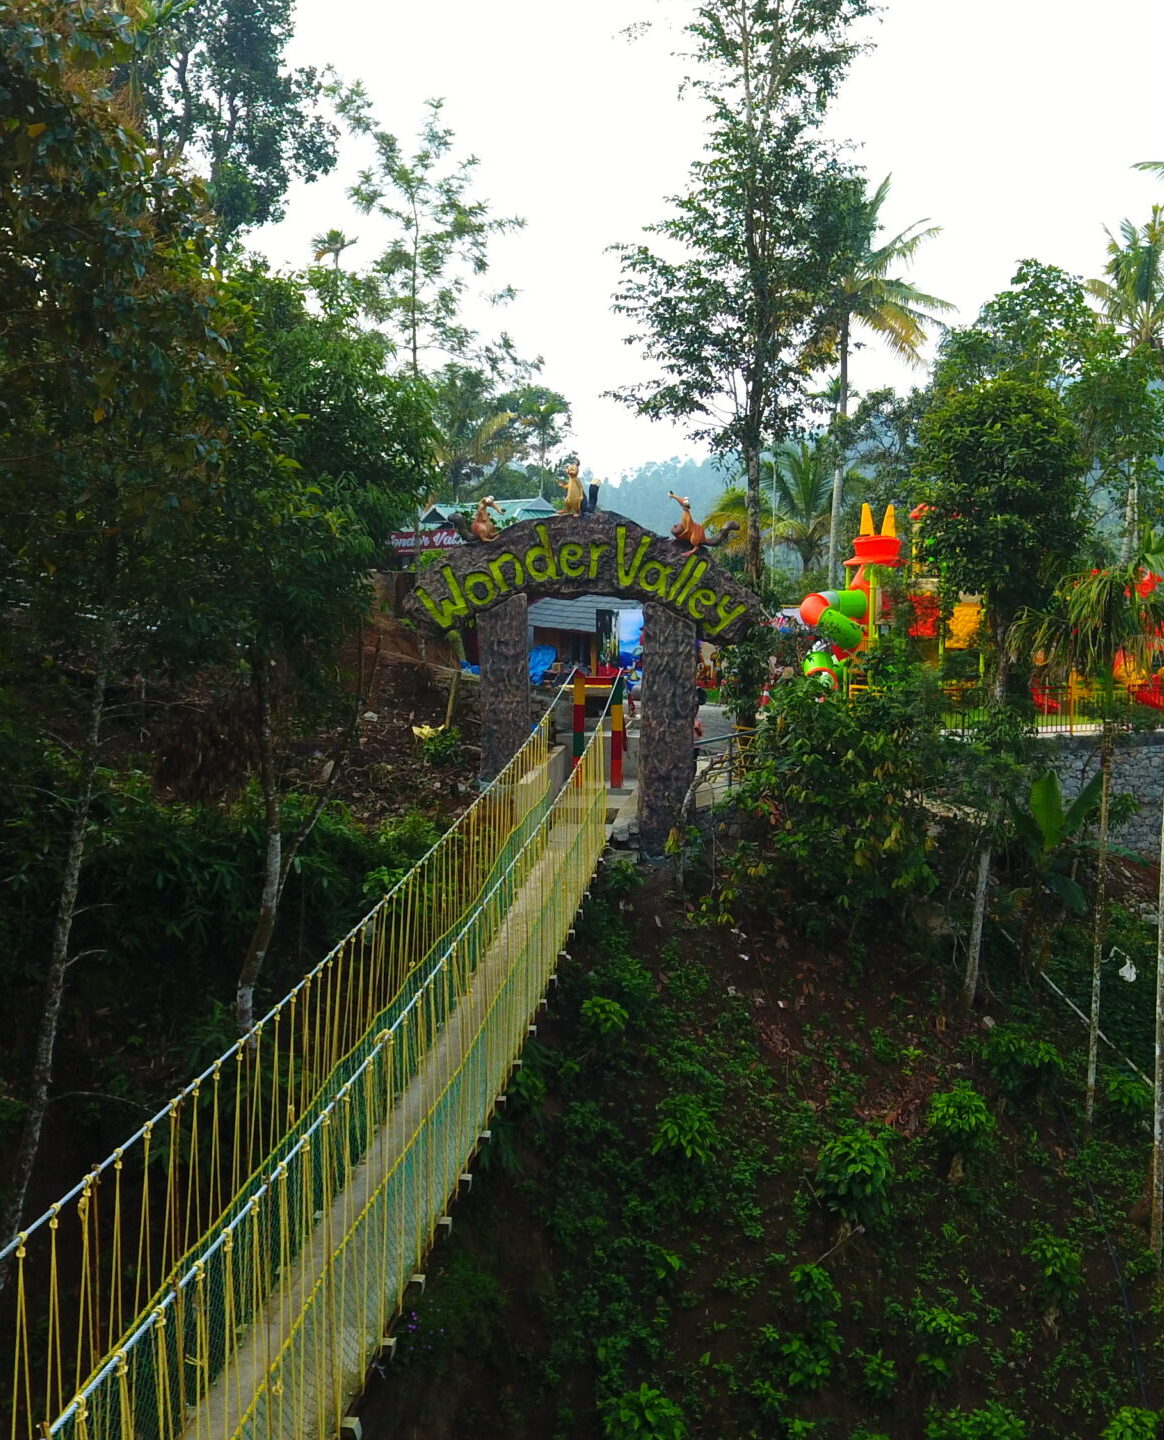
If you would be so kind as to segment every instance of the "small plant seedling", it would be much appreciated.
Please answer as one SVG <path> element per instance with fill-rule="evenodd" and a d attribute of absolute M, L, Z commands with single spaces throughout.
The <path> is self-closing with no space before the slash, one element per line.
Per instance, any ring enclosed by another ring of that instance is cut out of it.
<path fill-rule="evenodd" d="M 651 1154 L 674 1153 L 702 1165 L 711 1159 L 718 1140 L 715 1122 L 700 1098 L 692 1094 L 680 1094 L 664 1098 L 658 1106 L 659 1122 L 651 1149 Z"/>

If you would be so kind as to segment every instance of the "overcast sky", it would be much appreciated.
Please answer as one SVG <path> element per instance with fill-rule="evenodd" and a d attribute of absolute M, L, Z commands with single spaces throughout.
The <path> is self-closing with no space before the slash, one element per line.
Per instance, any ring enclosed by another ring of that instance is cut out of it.
<path fill-rule="evenodd" d="M 458 153 L 480 156 L 473 192 L 499 215 L 522 215 L 526 229 L 493 242 L 490 281 L 519 289 L 514 304 L 483 319 L 511 332 L 522 354 L 544 356 L 543 382 L 565 393 L 574 407 L 573 445 L 594 473 L 613 479 L 647 460 L 700 454 L 679 428 L 642 421 L 601 394 L 641 373 L 636 350 L 623 344 L 627 323 L 609 311 L 618 265 L 606 246 L 639 238 L 643 226 L 666 215 L 665 196 L 679 190 L 703 142 L 698 107 L 677 94 L 684 62 L 674 57 L 684 0 L 444 0 L 428 5 L 377 4 L 368 0 L 299 0 L 294 63 L 333 64 L 347 80 L 363 79 L 380 124 L 398 135 L 409 153 L 428 97 L 442 97 Z M 887 0 L 880 22 L 869 29 L 876 48 L 857 61 L 827 126 L 833 137 L 851 141 L 873 184 L 891 171 L 894 184 L 883 215 L 891 233 L 926 217 L 943 232 L 924 246 L 909 277 L 919 287 L 956 303 L 962 324 L 1009 281 L 1019 258 L 1034 257 L 1088 277 L 1102 273 L 1106 226 L 1114 231 L 1124 215 L 1142 223 L 1154 202 L 1164 203 L 1164 180 L 1130 170 L 1135 160 L 1164 159 L 1159 76 L 1164 0 Z M 344 192 L 367 155 L 347 139 L 336 175 L 292 192 L 287 220 L 253 238 L 281 266 L 307 263 L 310 235 L 335 226 L 360 240 L 343 258 L 355 269 L 372 262 L 388 234 L 352 207 Z M 871 341 L 852 363 L 858 389 L 892 383 L 904 389 L 917 377 Z M 640 16 L 656 21 L 645 38 L 631 42 L 622 28 Z"/>

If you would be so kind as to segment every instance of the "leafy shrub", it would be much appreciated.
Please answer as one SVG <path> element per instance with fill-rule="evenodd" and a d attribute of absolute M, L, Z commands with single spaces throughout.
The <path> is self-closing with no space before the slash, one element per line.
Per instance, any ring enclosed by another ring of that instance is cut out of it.
<path fill-rule="evenodd" d="M 1040 1037 L 1032 1037 L 1018 1026 L 1006 1025 L 993 1028 L 981 1046 L 981 1056 L 988 1071 L 1004 1093 L 1015 1099 L 1037 1089 L 1051 1089 L 1064 1071 L 1064 1062 L 1053 1045 Z"/>
<path fill-rule="evenodd" d="M 840 1306 L 840 1296 L 827 1271 L 817 1264 L 803 1264 L 791 1270 L 790 1279 L 795 1297 L 811 1320 L 824 1319 L 836 1313 Z"/>
<path fill-rule="evenodd" d="M 605 1440 L 685 1440 L 687 1430 L 680 1408 L 660 1391 L 649 1386 L 644 1381 L 637 1390 L 629 1390 L 602 1406 Z"/>
<path fill-rule="evenodd" d="M 914 1309 L 913 1321 L 915 1332 L 925 1347 L 917 1355 L 918 1366 L 928 1374 L 935 1384 L 943 1385 L 951 1379 L 955 1366 L 969 1347 L 975 1343 L 975 1337 L 968 1327 L 967 1318 L 942 1307 L 928 1307 L 917 1304 Z"/>
<path fill-rule="evenodd" d="M 606 1037 L 621 1033 L 626 1027 L 629 1018 L 626 1009 L 616 1001 L 603 996 L 593 996 L 582 1003 L 581 1010 L 581 1020 L 583 1028 L 595 1037 Z"/>
<path fill-rule="evenodd" d="M 439 729 L 435 733 L 420 740 L 419 749 L 422 761 L 428 766 L 439 767 L 460 759 L 463 740 L 460 730 L 456 726 L 445 729 Z"/>
<path fill-rule="evenodd" d="M 1132 1126 L 1150 1119 L 1152 1107 L 1152 1093 L 1150 1087 L 1137 1076 L 1126 1070 L 1119 1070 L 1110 1073 L 1106 1081 L 1105 1096 L 1109 1110 L 1121 1120 Z"/>
<path fill-rule="evenodd" d="M 982 1408 L 967 1412 L 951 1411 L 946 1415 L 930 1422 L 925 1430 L 926 1440 L 1025 1440 L 1027 1431 L 1025 1422 L 1006 1407 L 993 1401 Z"/>
<path fill-rule="evenodd" d="M 651 1149 L 651 1154 L 670 1153 L 680 1154 L 688 1160 L 703 1164 L 710 1160 L 718 1141 L 715 1121 L 700 1098 L 692 1094 L 679 1094 L 664 1098 L 658 1106 L 659 1123 Z"/>
<path fill-rule="evenodd" d="M 598 993 L 616 1000 L 627 1013 L 629 1022 L 641 1021 L 655 1000 L 654 979 L 640 960 L 623 950 L 617 950 L 610 954 L 593 974 L 592 983 Z"/>
<path fill-rule="evenodd" d="M 849 1121 L 840 1133 L 821 1150 L 815 1179 L 828 1205 L 852 1223 L 869 1223 L 888 1211 L 888 1190 L 895 1173 L 888 1147 L 891 1132 L 883 1126 L 878 1132 Z"/>
<path fill-rule="evenodd" d="M 1044 1229 L 1024 1249 L 1023 1253 L 1034 1262 L 1038 1273 L 1038 1289 L 1046 1305 L 1061 1310 L 1074 1299 L 1083 1283 L 1082 1253 L 1068 1242 Z"/>
<path fill-rule="evenodd" d="M 728 859 L 717 890 L 722 904 L 738 915 L 740 904 L 770 912 L 787 886 L 806 902 L 795 907 L 798 920 L 827 927 L 852 919 L 874 905 L 891 905 L 896 915 L 909 915 L 908 896 L 928 893 L 936 884 L 926 829 L 920 818 L 920 798 L 938 767 L 937 754 L 944 744 L 936 721 L 916 699 L 915 688 L 902 684 L 854 696 L 848 704 L 820 704 L 820 687 L 797 680 L 777 687 L 752 747 L 739 809 L 750 818 L 742 841 Z"/>
<path fill-rule="evenodd" d="M 1125 1406 L 1118 1410 L 1101 1433 L 1100 1440 L 1155 1440 L 1159 1432 L 1159 1414 L 1155 1411 L 1132 1406 Z"/>
<path fill-rule="evenodd" d="M 959 1079 L 949 1091 L 932 1096 L 929 1112 L 929 1122 L 935 1137 L 946 1150 L 972 1150 L 981 1146 L 994 1132 L 996 1123 L 985 1102 L 968 1081 Z"/>
<path fill-rule="evenodd" d="M 786 1367 L 787 1384 L 792 1388 L 814 1391 L 819 1389 L 830 1379 L 834 1359 L 840 1352 L 842 1343 L 835 1322 L 826 1321 L 814 1327 L 812 1334 L 792 1336 L 782 1342 L 780 1352 Z"/>
<path fill-rule="evenodd" d="M 857 1351 L 855 1355 L 861 1366 L 862 1382 L 867 1393 L 876 1400 L 885 1401 L 891 1397 L 896 1389 L 898 1381 L 896 1363 L 880 1350 L 868 1353 Z"/>

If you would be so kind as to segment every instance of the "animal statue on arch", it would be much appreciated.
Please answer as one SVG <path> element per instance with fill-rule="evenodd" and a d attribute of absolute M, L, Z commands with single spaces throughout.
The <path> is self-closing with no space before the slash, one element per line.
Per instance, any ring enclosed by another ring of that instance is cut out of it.
<path fill-rule="evenodd" d="M 671 527 L 671 535 L 677 542 L 689 544 L 690 548 L 686 552 L 684 558 L 691 556 L 701 549 L 718 547 L 724 543 L 732 533 L 740 528 L 738 522 L 734 520 L 727 522 L 716 536 L 710 535 L 704 525 L 693 520 L 689 499 L 669 490 L 668 495 L 679 504 L 682 512 L 680 521 Z"/>
<path fill-rule="evenodd" d="M 565 468 L 566 479 L 556 482 L 565 492 L 563 512 L 578 515 L 586 513 L 596 513 L 600 481 L 594 481 L 589 484 L 589 493 L 584 491 L 579 475 L 579 466 L 577 462 L 569 462 Z"/>
<path fill-rule="evenodd" d="M 476 511 L 470 523 L 462 513 L 454 510 L 450 516 L 450 522 L 463 542 L 467 544 L 486 543 L 495 539 L 500 532 L 490 513 L 490 508 L 499 515 L 503 513 L 493 496 L 489 495 L 478 501 Z"/>

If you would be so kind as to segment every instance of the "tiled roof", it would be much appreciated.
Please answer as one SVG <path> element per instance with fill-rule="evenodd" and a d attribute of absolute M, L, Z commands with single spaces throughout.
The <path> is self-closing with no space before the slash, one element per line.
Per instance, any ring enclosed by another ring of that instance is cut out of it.
<path fill-rule="evenodd" d="M 540 518 L 558 513 L 554 506 L 539 496 L 524 498 L 500 499 L 495 502 L 499 508 L 503 520 L 521 521 L 533 518 Z M 466 502 L 458 506 L 446 503 L 433 504 L 420 518 L 423 527 L 439 527 L 448 524 L 449 516 L 456 510 L 473 512 L 476 502 Z"/>
<path fill-rule="evenodd" d="M 641 602 L 618 597 L 602 596 L 585 596 L 574 599 L 541 599 L 530 604 L 528 611 L 528 622 L 541 628 L 565 630 L 592 634 L 597 631 L 597 611 L 641 609 Z"/>

